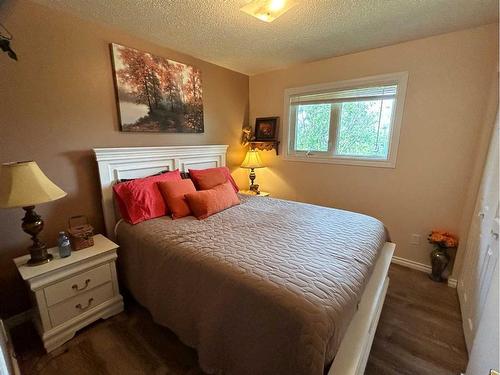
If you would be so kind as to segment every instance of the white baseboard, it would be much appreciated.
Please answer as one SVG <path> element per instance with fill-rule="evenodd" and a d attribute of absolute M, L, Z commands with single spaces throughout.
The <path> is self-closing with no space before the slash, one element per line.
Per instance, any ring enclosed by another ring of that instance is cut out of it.
<path fill-rule="evenodd" d="M 9 331 L 11 329 L 26 322 L 31 320 L 33 315 L 33 309 L 30 309 L 25 311 L 8 318 L 4 321 L 5 328 Z"/>
<path fill-rule="evenodd" d="M 413 269 L 424 272 L 431 272 L 431 267 L 425 264 L 399 257 L 393 255 L 392 262 L 393 263 Z"/>
<path fill-rule="evenodd" d="M 457 283 L 458 283 L 457 279 L 452 278 L 448 278 L 448 281 L 447 282 L 449 287 L 453 288 L 457 288 Z"/>
<path fill-rule="evenodd" d="M 399 257 L 395 256 L 393 256 L 392 261 L 392 263 L 400 265 L 409 268 L 417 270 L 422 272 L 429 273 L 433 270 L 432 269 L 431 267 L 425 264 Z M 447 283 L 449 287 L 456 288 L 457 286 L 457 279 L 449 278 Z"/>

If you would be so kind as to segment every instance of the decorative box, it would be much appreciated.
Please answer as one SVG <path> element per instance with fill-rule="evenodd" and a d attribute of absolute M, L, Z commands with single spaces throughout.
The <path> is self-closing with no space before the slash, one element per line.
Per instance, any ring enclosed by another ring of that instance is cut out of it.
<path fill-rule="evenodd" d="M 68 223 L 68 232 L 70 239 L 72 250 L 75 251 L 83 249 L 90 247 L 94 245 L 93 232 L 94 232 L 93 227 L 89 223 L 87 217 L 83 215 L 77 215 L 69 218 Z"/>

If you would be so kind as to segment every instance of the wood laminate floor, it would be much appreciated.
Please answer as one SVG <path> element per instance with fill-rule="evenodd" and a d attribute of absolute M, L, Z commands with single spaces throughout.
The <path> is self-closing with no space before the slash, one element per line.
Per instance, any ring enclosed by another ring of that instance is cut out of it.
<path fill-rule="evenodd" d="M 457 375 L 466 368 L 467 360 L 467 353 L 463 334 L 459 304 L 456 289 L 451 288 L 444 284 L 435 283 L 428 278 L 427 274 L 392 264 L 389 272 L 390 282 L 389 287 L 365 373 L 369 375 Z"/>
<path fill-rule="evenodd" d="M 391 281 L 365 374 L 370 375 L 458 375 L 466 366 L 467 358 L 456 291 L 443 284 L 435 284 L 423 273 L 392 264 L 389 274 Z M 19 326 L 12 331 L 13 340 L 23 374 L 57 375 L 154 374 L 184 374 L 189 375 L 204 374 L 198 367 L 196 352 L 182 344 L 171 331 L 153 323 L 147 311 L 133 303 L 129 303 L 125 312 L 105 321 L 97 322 L 79 332 L 72 340 L 51 354 L 44 354 L 40 341 L 30 323 Z"/>

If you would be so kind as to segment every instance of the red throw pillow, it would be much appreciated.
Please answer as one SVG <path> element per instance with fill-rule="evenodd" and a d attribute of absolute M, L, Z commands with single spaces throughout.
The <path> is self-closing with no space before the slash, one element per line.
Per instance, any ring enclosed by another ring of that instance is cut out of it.
<path fill-rule="evenodd" d="M 211 189 L 216 186 L 228 181 L 230 182 L 235 192 L 239 192 L 239 189 L 227 167 L 219 167 L 217 168 L 210 168 L 201 170 L 197 170 L 189 169 L 189 174 L 195 185 L 198 190 L 206 190 Z"/>
<path fill-rule="evenodd" d="M 191 210 L 185 198 L 185 194 L 196 192 L 196 189 L 193 183 L 190 179 L 183 179 L 180 181 L 166 181 L 158 183 L 158 186 L 172 215 L 172 219 L 176 219 L 191 215 Z"/>
<path fill-rule="evenodd" d="M 168 172 L 160 175 L 136 179 L 130 181 L 119 183 L 113 186 L 114 193 L 119 206 L 121 215 L 124 220 L 131 224 L 136 224 L 142 221 L 166 215 L 168 213 L 168 209 L 157 185 L 158 182 L 165 181 L 179 181 L 181 178 L 179 171 Z"/>
<path fill-rule="evenodd" d="M 240 201 L 233 188 L 230 182 L 226 182 L 224 183 L 213 188 L 213 189 L 197 191 L 192 193 L 186 194 L 185 197 L 194 216 L 198 219 L 204 219 L 214 214 L 231 207 L 240 203 Z"/>

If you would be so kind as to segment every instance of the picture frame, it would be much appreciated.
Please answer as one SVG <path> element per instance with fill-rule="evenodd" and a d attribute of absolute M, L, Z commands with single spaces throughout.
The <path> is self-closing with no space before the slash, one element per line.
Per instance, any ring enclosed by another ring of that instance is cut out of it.
<path fill-rule="evenodd" d="M 278 135 L 279 117 L 265 117 L 263 118 L 256 118 L 254 136 L 256 141 L 277 141 Z"/>
<path fill-rule="evenodd" d="M 202 88 L 201 71 L 196 67 L 111 42 L 110 46 L 120 129 L 123 132 L 176 133 L 204 133 L 203 89 Z"/>

